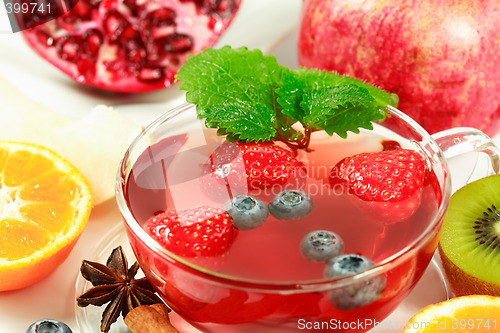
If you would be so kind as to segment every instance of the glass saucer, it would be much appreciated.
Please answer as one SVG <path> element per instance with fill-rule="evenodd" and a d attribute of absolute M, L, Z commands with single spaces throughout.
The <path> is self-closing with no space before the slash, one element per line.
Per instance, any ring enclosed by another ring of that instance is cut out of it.
<path fill-rule="evenodd" d="M 372 333 L 400 333 L 407 322 L 414 314 L 427 305 L 446 300 L 450 297 L 449 291 L 440 264 L 439 256 L 436 254 L 421 279 L 410 294 L 391 315 L 369 332 Z M 125 229 L 122 223 L 118 223 L 97 245 L 93 254 L 87 260 L 105 263 L 109 255 L 113 249 L 121 245 L 128 259 L 129 266 L 134 263 L 135 257 L 128 241 Z M 100 324 L 102 313 L 104 307 L 89 306 L 84 308 L 76 306 L 76 320 L 81 333 L 100 333 Z M 176 314 L 171 312 L 171 322 L 181 333 L 203 333 L 193 327 Z M 76 283 L 76 295 L 80 295 L 93 286 L 79 274 Z M 131 333 L 120 316 L 119 319 L 111 326 L 110 333 Z M 142 272 L 140 270 L 137 277 L 141 277 Z"/>
<path fill-rule="evenodd" d="M 108 232 L 97 245 L 93 253 L 91 253 L 89 258 L 85 258 L 86 260 L 98 262 L 105 264 L 107 259 L 114 248 L 121 246 L 125 254 L 128 261 L 129 267 L 136 261 L 135 256 L 129 244 L 124 225 L 120 222 Z M 86 307 L 79 307 L 75 301 L 76 319 L 81 333 L 100 333 L 100 324 L 103 311 L 106 306 L 98 307 L 90 305 Z M 202 333 L 194 328 L 175 313 L 171 313 L 170 318 L 173 325 L 182 333 Z M 81 274 L 79 274 L 76 281 L 76 295 L 79 296 L 92 287 L 91 283 L 83 278 Z M 109 333 L 129 333 L 131 332 L 125 324 L 121 315 L 116 322 L 112 324 Z M 135 278 L 139 278 L 145 276 L 140 269 Z"/>

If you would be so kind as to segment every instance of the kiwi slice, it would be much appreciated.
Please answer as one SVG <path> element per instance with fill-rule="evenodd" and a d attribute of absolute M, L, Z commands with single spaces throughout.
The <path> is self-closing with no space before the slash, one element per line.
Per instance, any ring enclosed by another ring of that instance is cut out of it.
<path fill-rule="evenodd" d="M 465 186 L 452 195 L 444 220 L 439 243 L 439 250 L 445 271 L 452 290 L 456 296 L 475 294 L 486 294 L 500 296 L 500 175 L 494 175 L 476 181 Z"/>

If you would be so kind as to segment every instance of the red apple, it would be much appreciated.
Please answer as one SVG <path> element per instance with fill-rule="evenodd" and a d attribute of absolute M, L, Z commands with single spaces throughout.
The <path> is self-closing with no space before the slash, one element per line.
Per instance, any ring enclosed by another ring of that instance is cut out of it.
<path fill-rule="evenodd" d="M 462 126 L 476 127 L 493 136 L 500 130 L 500 2 L 495 0 L 304 0 L 298 42 L 298 59 L 301 66 L 339 72 L 356 77 L 399 95 L 399 108 L 417 121 L 431 133 L 448 128 Z"/>

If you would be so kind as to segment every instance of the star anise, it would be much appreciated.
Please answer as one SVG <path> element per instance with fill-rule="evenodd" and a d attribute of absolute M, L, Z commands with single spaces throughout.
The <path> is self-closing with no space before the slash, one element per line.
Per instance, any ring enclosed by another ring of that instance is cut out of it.
<path fill-rule="evenodd" d="M 83 307 L 90 305 L 100 306 L 109 302 L 103 313 L 100 328 L 101 332 L 108 332 L 112 323 L 116 321 L 121 313 L 124 319 L 130 310 L 141 305 L 149 305 L 162 302 L 146 278 L 136 279 L 134 278 L 139 268 L 139 264 L 136 261 L 129 269 L 127 260 L 121 246 L 113 250 L 105 265 L 100 263 L 83 260 L 80 270 L 82 275 L 86 280 L 90 281 L 93 287 L 78 297 L 77 302 L 78 306 Z"/>

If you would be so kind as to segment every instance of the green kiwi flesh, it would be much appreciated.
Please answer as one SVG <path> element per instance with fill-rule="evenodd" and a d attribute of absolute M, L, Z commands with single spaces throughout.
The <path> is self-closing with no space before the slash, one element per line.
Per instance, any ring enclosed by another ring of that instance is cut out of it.
<path fill-rule="evenodd" d="M 446 275 L 456 296 L 468 294 L 481 294 L 500 295 L 500 175 L 494 175 L 473 182 L 465 186 L 452 195 L 444 220 L 439 242 L 439 249 Z"/>

